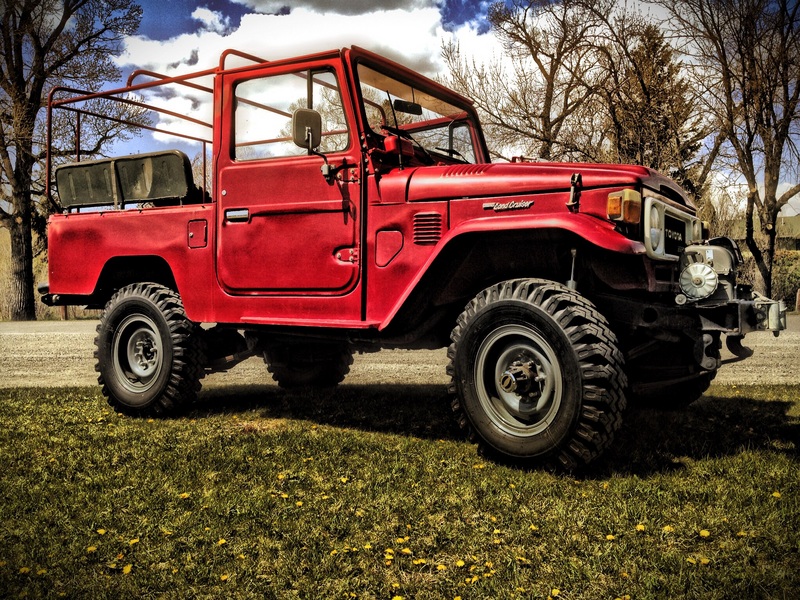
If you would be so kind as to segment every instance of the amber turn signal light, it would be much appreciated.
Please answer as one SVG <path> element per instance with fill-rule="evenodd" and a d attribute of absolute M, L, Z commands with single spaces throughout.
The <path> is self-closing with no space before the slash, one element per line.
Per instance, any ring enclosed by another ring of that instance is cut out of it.
<path fill-rule="evenodd" d="M 612 193 L 608 196 L 607 209 L 608 219 L 631 224 L 638 224 L 641 218 L 642 202 L 640 193 L 632 189 L 625 189 Z"/>

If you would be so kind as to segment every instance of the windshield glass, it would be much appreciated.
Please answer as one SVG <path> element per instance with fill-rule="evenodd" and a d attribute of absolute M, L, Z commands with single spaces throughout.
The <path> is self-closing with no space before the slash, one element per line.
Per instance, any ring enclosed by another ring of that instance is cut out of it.
<path fill-rule="evenodd" d="M 429 163 L 441 161 L 452 162 L 474 163 L 476 158 L 469 116 L 462 107 L 458 107 L 441 98 L 416 88 L 389 75 L 360 64 L 358 70 L 361 91 L 367 123 L 372 131 L 380 136 L 397 135 L 412 140 Z"/>

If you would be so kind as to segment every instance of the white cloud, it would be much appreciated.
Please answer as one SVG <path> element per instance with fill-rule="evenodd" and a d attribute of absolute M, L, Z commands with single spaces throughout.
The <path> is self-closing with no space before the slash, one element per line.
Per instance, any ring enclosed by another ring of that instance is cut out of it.
<path fill-rule="evenodd" d="M 445 32 L 439 11 L 433 0 L 411 0 L 410 5 L 427 5 L 423 8 L 379 10 L 364 14 L 349 15 L 319 12 L 308 8 L 295 8 L 289 15 L 250 14 L 243 16 L 238 29 L 227 32 L 227 23 L 216 13 L 200 8 L 192 15 L 206 25 L 200 32 L 181 35 L 166 41 L 156 41 L 136 36 L 127 39 L 124 53 L 116 61 L 124 68 L 145 68 L 172 75 L 214 67 L 218 64 L 220 55 L 225 49 L 234 48 L 269 60 L 273 60 L 355 45 L 374 51 L 433 78 L 445 70 L 441 57 L 441 42 L 454 36 L 461 41 L 465 54 L 490 54 L 498 46 L 492 34 L 479 35 L 474 28 L 466 25 L 453 32 Z"/>
<path fill-rule="evenodd" d="M 324 13 L 306 8 L 296 8 L 286 15 L 252 13 L 243 16 L 237 29 L 231 30 L 218 13 L 205 9 L 197 9 L 192 16 L 204 25 L 199 31 L 180 35 L 165 41 L 153 40 L 135 35 L 126 40 L 124 53 L 116 60 L 122 70 L 145 69 L 171 76 L 186 74 L 216 67 L 223 52 L 232 48 L 270 61 L 357 45 L 378 53 L 432 78 L 445 75 L 446 68 L 441 57 L 441 42 L 455 38 L 459 41 L 466 56 L 490 56 L 501 51 L 492 34 L 479 35 L 475 28 L 465 24 L 455 31 L 445 32 L 439 10 L 431 0 L 411 0 L 410 5 L 426 7 L 413 10 L 403 9 L 382 10 L 354 15 Z M 183 104 L 173 97 L 149 100 L 176 112 L 207 121 L 212 111 L 208 99 L 200 94 L 191 105 Z M 238 66 L 246 63 L 234 57 L 228 59 L 226 66 Z M 175 125 L 174 119 L 161 116 L 160 125 Z M 184 126 L 179 129 L 194 134 L 197 128 Z M 166 141 L 163 135 L 155 134 L 156 139 Z M 398 3 L 387 0 L 376 5 Z M 136 80 L 136 84 L 148 80 L 144 78 Z"/>
<path fill-rule="evenodd" d="M 204 7 L 199 7 L 191 15 L 193 19 L 200 21 L 204 30 L 220 34 L 224 34 L 230 29 L 230 19 L 217 12 Z"/>

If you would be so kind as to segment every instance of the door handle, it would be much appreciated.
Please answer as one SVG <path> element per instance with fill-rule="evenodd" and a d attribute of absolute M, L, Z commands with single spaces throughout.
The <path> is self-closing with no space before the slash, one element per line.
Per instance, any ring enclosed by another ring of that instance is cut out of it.
<path fill-rule="evenodd" d="M 225 211 L 225 218 L 227 222 L 249 222 L 250 216 L 249 209 L 230 209 Z"/>

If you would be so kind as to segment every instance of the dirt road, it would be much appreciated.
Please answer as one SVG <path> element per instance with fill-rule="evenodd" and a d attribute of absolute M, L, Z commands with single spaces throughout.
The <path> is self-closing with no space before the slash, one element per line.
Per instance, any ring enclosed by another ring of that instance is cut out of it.
<path fill-rule="evenodd" d="M 96 384 L 97 378 L 94 370 L 93 343 L 97 323 L 93 321 L 0 323 L 0 387 L 35 386 L 90 386 Z M 770 383 L 775 384 L 800 383 L 800 315 L 789 315 L 789 329 L 776 338 L 767 333 L 750 334 L 744 343 L 755 351 L 754 356 L 742 362 L 724 365 L 715 380 L 720 383 Z M 445 373 L 446 358 L 444 350 L 434 351 L 386 351 L 358 356 L 345 383 L 370 384 L 446 384 L 448 379 Z M 226 373 L 214 374 L 204 380 L 204 387 L 216 387 L 231 384 L 262 384 L 272 382 L 260 358 L 251 358 Z M 723 349 L 723 358 L 731 357 Z"/>

